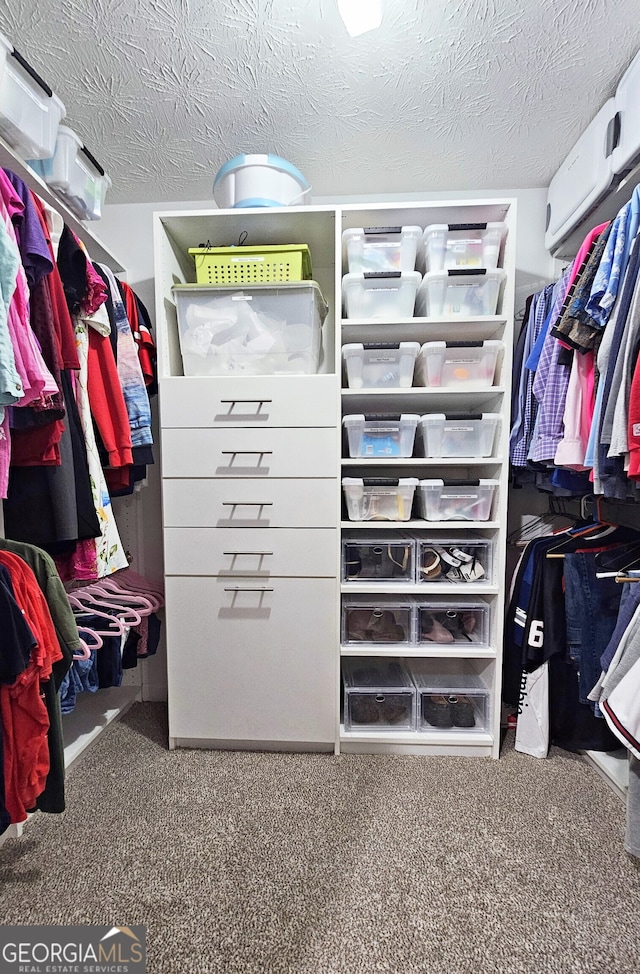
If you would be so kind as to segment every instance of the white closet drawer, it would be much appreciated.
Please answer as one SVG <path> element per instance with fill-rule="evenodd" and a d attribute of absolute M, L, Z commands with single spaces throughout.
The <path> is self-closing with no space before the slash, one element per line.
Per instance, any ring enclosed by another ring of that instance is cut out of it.
<path fill-rule="evenodd" d="M 232 477 L 264 478 L 279 477 L 337 477 L 339 466 L 339 441 L 336 428 L 324 429 L 289 429 L 260 430 L 250 429 L 169 429 L 162 432 L 162 454 L 163 476 L 205 478 Z"/>
<path fill-rule="evenodd" d="M 334 741 L 337 698 L 335 652 L 337 636 L 337 582 L 326 579 L 275 579 L 258 585 L 233 581 L 223 587 L 214 579 L 170 577 L 166 578 L 167 648 L 169 679 L 169 731 L 170 737 L 228 741 L 270 741 L 329 742 Z"/>
<path fill-rule="evenodd" d="M 203 575 L 217 577 L 220 583 L 233 578 L 308 577 L 337 577 L 337 529 L 267 529 L 257 532 L 220 528 L 166 528 L 164 534 L 165 573 L 169 575 Z"/>
<path fill-rule="evenodd" d="M 264 528 L 273 527 L 336 528 L 339 518 L 339 488 L 337 479 L 295 480 L 244 480 L 164 479 L 163 487 L 164 527 Z"/>
<path fill-rule="evenodd" d="M 196 427 L 253 427 L 336 426 L 339 422 L 339 381 L 336 375 L 313 376 L 235 377 L 173 377 L 160 380 L 160 404 L 163 427 L 191 428 Z"/>

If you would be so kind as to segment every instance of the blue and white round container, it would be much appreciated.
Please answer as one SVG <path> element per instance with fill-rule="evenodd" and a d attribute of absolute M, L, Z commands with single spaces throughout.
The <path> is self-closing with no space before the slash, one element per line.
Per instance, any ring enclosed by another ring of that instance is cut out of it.
<path fill-rule="evenodd" d="M 310 202 L 311 186 L 299 170 L 287 160 L 271 154 L 241 154 L 230 160 L 221 167 L 215 177 L 213 187 L 213 196 L 218 206 L 223 209 L 247 207 L 275 207 L 305 205 Z"/>

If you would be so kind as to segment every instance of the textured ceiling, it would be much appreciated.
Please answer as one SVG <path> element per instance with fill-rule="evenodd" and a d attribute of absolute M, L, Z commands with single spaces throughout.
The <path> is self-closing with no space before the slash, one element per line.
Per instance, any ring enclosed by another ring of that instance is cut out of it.
<path fill-rule="evenodd" d="M 212 179 L 220 165 L 238 152 L 275 152 L 296 164 L 312 184 L 314 196 L 515 188 L 546 186 L 567 151 L 607 97 L 640 45 L 639 0 L 386 0 L 382 29 L 349 39 L 332 0 L 0 0 L 0 29 L 50 82 L 67 107 L 68 120 L 114 179 L 108 202 L 197 200 L 211 198 Z"/>

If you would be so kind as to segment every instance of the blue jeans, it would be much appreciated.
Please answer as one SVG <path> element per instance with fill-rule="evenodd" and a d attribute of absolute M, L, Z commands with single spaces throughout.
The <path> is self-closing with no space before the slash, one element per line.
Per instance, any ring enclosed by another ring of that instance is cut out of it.
<path fill-rule="evenodd" d="M 579 699 L 581 703 L 590 705 L 594 712 L 601 716 L 593 702 L 587 700 L 587 695 L 595 685 L 601 673 L 600 659 L 608 644 L 617 622 L 622 587 L 612 578 L 596 579 L 595 552 L 566 553 L 564 563 L 566 628 L 568 654 L 579 675 Z"/>

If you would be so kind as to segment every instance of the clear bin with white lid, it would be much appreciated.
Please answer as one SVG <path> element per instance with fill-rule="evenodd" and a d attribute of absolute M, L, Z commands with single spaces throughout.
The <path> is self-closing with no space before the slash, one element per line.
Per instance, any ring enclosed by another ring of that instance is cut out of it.
<path fill-rule="evenodd" d="M 371 388 L 407 388 L 412 386 L 415 362 L 420 346 L 418 342 L 401 342 L 396 344 L 383 343 L 350 343 L 342 346 L 342 355 L 346 368 L 348 387 L 352 389 Z"/>
<path fill-rule="evenodd" d="M 498 268 L 502 243 L 507 233 L 506 223 L 490 222 L 489 223 L 437 224 L 427 226 L 422 236 L 422 242 L 425 249 L 425 258 L 426 268 L 429 272 L 460 268 L 478 268 L 493 269 Z"/>
<path fill-rule="evenodd" d="M 343 256 L 349 272 L 354 273 L 399 271 L 415 271 L 417 248 L 423 233 L 419 226 L 390 226 L 379 227 L 355 228 L 344 230 L 342 236 Z"/>
<path fill-rule="evenodd" d="M 396 644 L 411 645 L 414 641 L 414 615 L 415 603 L 410 600 L 398 601 L 391 596 L 379 599 L 375 596 L 359 596 L 350 594 L 343 597 L 342 604 L 342 641 L 343 645 L 378 644 Z"/>
<path fill-rule="evenodd" d="M 434 388 L 463 388 L 467 390 L 485 389 L 493 386 L 499 357 L 505 348 L 500 340 L 488 340 L 486 341 L 436 341 L 423 344 L 417 358 L 415 373 L 416 384 Z"/>
<path fill-rule="evenodd" d="M 342 659 L 342 673 L 344 689 L 344 706 L 343 719 L 345 731 L 350 732 L 376 731 L 391 732 L 415 731 L 417 690 L 402 661 L 392 659 L 360 657 Z"/>
<path fill-rule="evenodd" d="M 501 269 L 490 270 L 478 269 L 453 269 L 455 270 L 430 271 L 424 275 L 416 296 L 416 315 L 434 318 L 472 318 L 496 315 L 501 288 L 506 278 L 506 272 Z"/>
<path fill-rule="evenodd" d="M 416 537 L 416 583 L 429 583 L 443 582 L 448 584 L 491 583 L 493 567 L 493 543 L 485 539 L 455 538 L 446 537 L 428 538 Z"/>
<path fill-rule="evenodd" d="M 320 355 L 322 325 L 329 310 L 317 282 L 310 281 L 236 287 L 215 287 L 200 285 L 175 285 L 172 289 L 176 302 L 184 374 L 188 376 L 310 374 L 317 372 Z"/>
<path fill-rule="evenodd" d="M 378 520 L 397 521 L 410 521 L 415 491 L 418 485 L 418 478 L 356 478 L 346 477 L 341 480 L 346 503 L 348 519 L 356 521 Z"/>
<path fill-rule="evenodd" d="M 66 113 L 63 103 L 46 83 L 4 35 L 0 34 L 0 134 L 25 160 L 47 158 L 53 156 L 59 124 Z"/>
<path fill-rule="evenodd" d="M 417 729 L 421 732 L 430 733 L 446 731 L 453 733 L 486 732 L 490 730 L 491 692 L 483 677 L 472 669 L 468 661 L 442 659 L 410 660 L 407 666 L 417 691 Z"/>
<path fill-rule="evenodd" d="M 484 647 L 488 645 L 489 627 L 489 608 L 487 603 L 461 601 L 457 602 L 432 600 L 425 597 L 415 603 L 415 642 L 419 645 L 450 647 Z"/>
<path fill-rule="evenodd" d="M 66 126 L 60 125 L 58 132 L 54 155 L 49 159 L 31 161 L 31 166 L 81 220 L 101 220 L 106 192 L 111 186 L 111 180 L 102 167 L 73 130 Z"/>
<path fill-rule="evenodd" d="M 459 520 L 480 521 L 489 520 L 494 498 L 499 481 L 490 479 L 468 480 L 450 479 L 446 481 L 439 479 L 427 479 L 419 481 L 417 492 L 420 516 L 429 521 Z"/>
<path fill-rule="evenodd" d="M 423 276 L 415 271 L 397 271 L 381 273 L 349 273 L 343 276 L 342 287 L 343 302 L 346 317 L 390 321 L 413 317 L 417 291 Z"/>
<path fill-rule="evenodd" d="M 379 536 L 371 537 L 363 536 L 359 533 L 352 532 L 343 534 L 342 547 L 342 576 L 345 583 L 360 581 L 390 583 L 396 582 L 413 583 L 415 576 L 415 555 L 416 541 L 412 538 L 395 535 L 391 538 L 383 541 Z"/>
<path fill-rule="evenodd" d="M 418 430 L 416 455 L 421 447 L 423 457 L 436 457 L 476 458 L 493 456 L 497 430 L 500 420 L 500 413 L 450 413 L 448 414 L 428 414 L 421 417 L 418 423 Z"/>
<path fill-rule="evenodd" d="M 374 414 L 368 415 L 360 414 L 344 415 L 342 422 L 347 434 L 349 456 L 353 458 L 404 458 L 412 456 L 416 431 L 419 418 L 418 414 Z"/>

